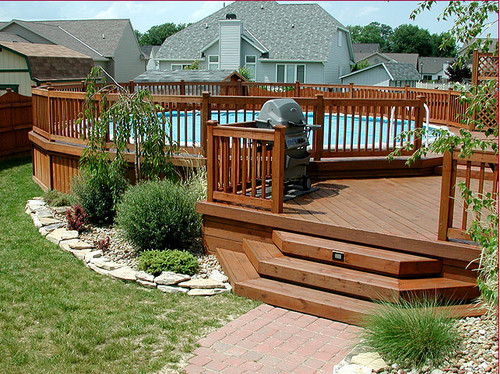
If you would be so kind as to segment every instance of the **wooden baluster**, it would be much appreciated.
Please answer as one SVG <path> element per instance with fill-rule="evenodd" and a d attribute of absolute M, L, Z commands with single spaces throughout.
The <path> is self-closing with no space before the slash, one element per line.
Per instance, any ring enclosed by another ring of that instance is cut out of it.
<path fill-rule="evenodd" d="M 213 199 L 214 185 L 217 178 L 217 168 L 218 170 L 217 161 L 217 155 L 215 145 L 215 139 L 213 135 L 213 129 L 215 125 L 216 127 L 216 122 L 212 121 L 208 121 L 206 126 L 207 130 L 207 148 L 206 152 L 207 164 L 207 201 L 211 202 Z"/>
<path fill-rule="evenodd" d="M 284 181 L 285 145 L 285 135 L 286 127 L 279 125 L 275 127 L 272 155 L 273 160 L 272 167 L 272 213 L 283 213 Z"/>
<path fill-rule="evenodd" d="M 223 189 L 224 192 L 229 192 L 229 175 L 230 171 L 229 154 L 229 138 L 225 137 L 223 138 L 222 139 L 222 164 Z"/>
<path fill-rule="evenodd" d="M 252 141 L 251 150 L 251 196 L 254 197 L 256 196 L 256 190 L 257 168 L 257 141 L 253 139 Z"/>
<path fill-rule="evenodd" d="M 237 193 L 237 187 L 238 183 L 237 179 L 238 173 L 238 165 L 239 161 L 238 152 L 239 146 L 236 144 L 239 143 L 239 139 L 235 137 L 232 137 L 231 144 L 231 181 L 232 193 L 235 194 Z"/>
<path fill-rule="evenodd" d="M 264 199 L 266 198 L 266 181 L 267 167 L 266 163 L 267 149 L 266 142 L 262 141 L 261 162 L 261 198 Z"/>
<path fill-rule="evenodd" d="M 246 195 L 247 183 L 247 177 L 248 179 L 247 172 L 247 167 L 248 169 L 247 160 L 247 139 L 243 137 L 242 142 L 241 156 L 242 158 L 241 162 L 242 168 L 241 176 L 242 188 L 242 195 L 244 196 Z"/>
<path fill-rule="evenodd" d="M 465 188 L 470 189 L 472 167 L 472 163 L 471 161 L 467 161 L 466 165 L 466 169 Z M 464 200 L 463 204 L 462 219 L 462 230 L 466 230 L 467 228 L 468 212 L 468 205 Z"/>

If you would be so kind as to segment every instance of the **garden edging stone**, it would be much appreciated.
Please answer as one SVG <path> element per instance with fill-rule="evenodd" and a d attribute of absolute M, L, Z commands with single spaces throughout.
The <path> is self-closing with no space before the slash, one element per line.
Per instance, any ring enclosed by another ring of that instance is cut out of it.
<path fill-rule="evenodd" d="M 94 245 L 82 240 L 78 231 L 65 229 L 67 224 L 64 220 L 58 219 L 57 215 L 63 215 L 69 207 L 51 207 L 40 197 L 36 197 L 26 203 L 25 211 L 31 218 L 41 235 L 51 242 L 57 245 L 63 250 L 71 253 L 80 260 L 90 269 L 100 274 L 126 281 L 133 281 L 146 288 L 156 288 L 165 293 L 185 293 L 191 296 L 210 296 L 231 291 L 232 287 L 228 282 L 228 277 L 218 270 L 212 270 L 208 278 L 195 278 L 190 276 L 169 271 L 164 271 L 158 276 L 141 271 L 136 271 L 129 266 L 116 262 L 105 256 L 102 250 L 97 250 Z"/>

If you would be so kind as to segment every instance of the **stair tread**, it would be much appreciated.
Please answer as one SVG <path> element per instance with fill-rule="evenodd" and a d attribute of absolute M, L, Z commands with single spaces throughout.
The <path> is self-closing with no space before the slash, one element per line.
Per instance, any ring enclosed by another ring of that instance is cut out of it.
<path fill-rule="evenodd" d="M 419 255 L 415 255 L 362 245 L 349 243 L 328 239 L 318 238 L 305 235 L 275 230 L 273 233 L 273 241 L 283 253 L 298 256 L 304 258 L 309 258 L 330 263 L 334 263 L 344 267 L 364 268 L 373 272 L 402 276 L 429 275 L 441 273 L 442 265 L 440 260 Z M 332 259 L 332 252 L 340 252 L 344 254 L 344 261 L 340 262 Z"/>
<path fill-rule="evenodd" d="M 346 296 L 270 279 L 261 278 L 255 270 L 246 254 L 225 249 L 217 248 L 216 253 L 224 270 L 230 279 L 235 294 L 262 301 L 269 304 L 330 319 L 359 325 L 365 315 L 373 312 L 379 305 L 370 301 L 358 299 L 354 297 Z M 481 315 L 483 312 L 469 304 L 464 305 L 455 305 L 448 307 L 454 317 L 472 316 Z M 237 276 L 238 280 L 232 279 L 233 274 Z"/>
<path fill-rule="evenodd" d="M 366 298 L 386 300 L 394 300 L 402 296 L 408 296 L 412 293 L 431 293 L 436 292 L 440 295 L 456 299 L 469 299 L 477 296 L 477 284 L 441 277 L 414 279 L 398 279 L 390 276 L 370 273 L 365 271 L 336 266 L 283 255 L 274 244 L 244 239 L 243 248 L 250 261 L 260 275 L 279 279 L 299 284 Z"/>

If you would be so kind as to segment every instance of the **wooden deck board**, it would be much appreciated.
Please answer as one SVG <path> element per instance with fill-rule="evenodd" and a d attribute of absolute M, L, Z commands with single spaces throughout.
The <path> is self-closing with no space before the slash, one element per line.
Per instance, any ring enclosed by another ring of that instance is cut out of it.
<path fill-rule="evenodd" d="M 339 179 L 320 182 L 315 184 L 319 190 L 284 203 L 284 215 L 308 221 L 331 223 L 340 226 L 367 230 L 390 234 L 404 235 L 409 237 L 436 240 L 437 236 L 441 181 L 441 176 L 385 178 L 375 179 Z"/>

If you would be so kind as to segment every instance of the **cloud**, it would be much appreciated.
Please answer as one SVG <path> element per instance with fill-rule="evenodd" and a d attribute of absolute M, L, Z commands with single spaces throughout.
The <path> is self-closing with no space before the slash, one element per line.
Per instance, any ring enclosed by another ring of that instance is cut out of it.
<path fill-rule="evenodd" d="M 358 15 L 362 17 L 364 16 L 371 15 L 380 11 L 380 8 L 369 6 L 365 6 L 367 7 L 362 7 L 358 9 L 357 10 Z"/>

